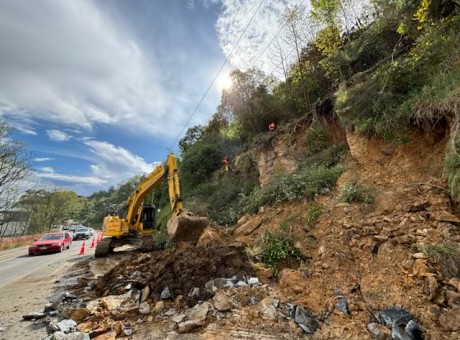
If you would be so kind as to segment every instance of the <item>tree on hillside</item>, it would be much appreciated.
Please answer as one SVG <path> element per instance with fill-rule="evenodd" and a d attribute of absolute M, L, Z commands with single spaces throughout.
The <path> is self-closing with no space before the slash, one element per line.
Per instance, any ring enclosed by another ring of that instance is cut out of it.
<path fill-rule="evenodd" d="M 11 227 L 11 223 L 18 218 L 19 210 L 14 206 L 20 195 L 19 187 L 22 181 L 28 177 L 31 173 L 31 157 L 26 148 L 25 144 L 16 140 L 11 139 L 12 127 L 6 123 L 0 120 L 0 236 L 4 235 Z"/>
<path fill-rule="evenodd" d="M 202 135 L 204 130 L 203 126 L 199 125 L 192 127 L 188 129 L 185 135 L 179 142 L 179 147 L 182 154 L 186 152 L 187 152 L 188 148 L 201 138 Z"/>
<path fill-rule="evenodd" d="M 37 233 L 51 230 L 55 225 L 63 223 L 66 219 L 72 219 L 76 217 L 81 207 L 77 194 L 72 191 L 64 191 L 59 189 L 55 189 L 51 191 L 41 189 L 39 190 L 29 190 L 23 195 L 17 205 L 24 211 L 28 213 L 29 219 L 29 233 Z"/>
<path fill-rule="evenodd" d="M 223 91 L 219 113 L 223 116 L 228 117 L 231 126 L 234 120 L 238 121 L 238 127 L 240 130 L 240 137 L 243 142 L 249 141 L 257 134 L 266 130 L 270 121 L 274 120 L 278 120 L 279 113 L 281 108 L 268 91 L 268 84 L 267 79 L 260 70 L 250 69 L 245 72 L 238 70 L 231 71 L 231 75 L 233 85 L 230 89 Z"/>
<path fill-rule="evenodd" d="M 305 23 L 306 15 L 304 6 L 297 5 L 286 9 L 283 20 L 286 24 L 285 35 L 285 41 L 291 46 L 296 55 L 297 65 L 301 65 L 301 57 L 302 47 L 306 45 L 308 40 L 305 34 L 309 31 L 306 29 L 307 25 Z M 303 71 L 302 67 L 298 67 L 300 79 L 300 87 L 302 91 L 305 109 L 307 112 L 312 109 L 311 102 L 306 85 L 306 77 Z"/>

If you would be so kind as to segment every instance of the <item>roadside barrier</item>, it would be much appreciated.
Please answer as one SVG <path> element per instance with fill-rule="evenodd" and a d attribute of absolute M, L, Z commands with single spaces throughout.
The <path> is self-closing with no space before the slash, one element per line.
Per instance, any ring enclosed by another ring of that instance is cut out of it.
<path fill-rule="evenodd" d="M 85 241 L 84 239 L 82 245 L 80 249 L 79 255 L 83 255 L 85 252 Z"/>

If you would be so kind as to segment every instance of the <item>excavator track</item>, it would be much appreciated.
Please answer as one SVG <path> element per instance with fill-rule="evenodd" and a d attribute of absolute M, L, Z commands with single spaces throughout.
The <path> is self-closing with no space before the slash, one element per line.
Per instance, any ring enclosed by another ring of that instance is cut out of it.
<path fill-rule="evenodd" d="M 103 257 L 107 257 L 109 254 L 113 252 L 113 248 L 111 248 L 111 246 L 112 238 L 103 238 L 97 245 L 95 251 L 95 256 L 96 258 Z"/>
<path fill-rule="evenodd" d="M 142 242 L 140 248 L 139 246 L 139 251 L 142 252 L 152 252 L 154 249 L 153 235 L 143 235 L 142 238 Z"/>

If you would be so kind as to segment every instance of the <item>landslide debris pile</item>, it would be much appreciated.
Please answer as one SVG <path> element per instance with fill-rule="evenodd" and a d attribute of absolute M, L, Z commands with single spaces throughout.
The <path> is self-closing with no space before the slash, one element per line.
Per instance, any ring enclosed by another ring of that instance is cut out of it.
<path fill-rule="evenodd" d="M 148 286 L 150 291 L 149 299 L 159 301 L 162 292 L 168 288 L 172 298 L 182 295 L 186 304 L 191 307 L 199 300 L 205 300 L 209 298 L 209 292 L 201 288 L 205 286 L 206 282 L 215 278 L 236 276 L 238 278 L 248 277 L 254 275 L 252 267 L 245 252 L 244 246 L 235 244 L 211 248 L 193 247 L 174 249 L 169 249 L 159 252 L 148 254 L 133 254 L 129 259 L 122 262 L 98 280 L 96 290 L 97 296 L 115 295 L 125 293 L 127 284 L 140 288 Z M 192 297 L 187 296 L 195 288 L 199 288 L 199 294 Z"/>

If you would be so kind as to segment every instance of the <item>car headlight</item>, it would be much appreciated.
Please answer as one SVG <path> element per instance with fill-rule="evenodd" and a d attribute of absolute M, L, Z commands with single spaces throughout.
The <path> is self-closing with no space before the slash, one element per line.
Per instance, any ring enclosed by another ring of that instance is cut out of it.
<path fill-rule="evenodd" d="M 54 243 L 56 244 L 52 244 L 52 246 L 60 246 L 60 244 L 58 243 Z"/>

